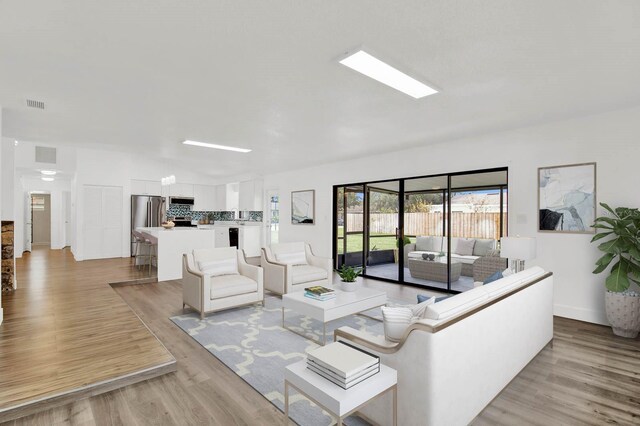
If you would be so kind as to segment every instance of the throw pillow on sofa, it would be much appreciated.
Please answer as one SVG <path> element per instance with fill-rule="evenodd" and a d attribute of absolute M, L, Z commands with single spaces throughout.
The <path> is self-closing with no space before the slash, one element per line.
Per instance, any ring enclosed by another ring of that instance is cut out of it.
<path fill-rule="evenodd" d="M 469 256 L 473 255 L 473 252 L 476 241 L 475 239 L 462 239 L 462 238 L 458 240 L 455 252 L 459 255 L 464 256 Z"/>
<path fill-rule="evenodd" d="M 494 244 L 495 244 L 494 240 L 478 239 L 475 243 L 473 250 L 473 256 L 488 256 L 490 251 L 494 249 Z"/>
<path fill-rule="evenodd" d="M 308 265 L 305 252 L 294 252 L 292 253 L 280 253 L 276 254 L 276 260 L 282 263 L 294 265 Z"/>
<path fill-rule="evenodd" d="M 409 326 L 425 316 L 427 307 L 435 302 L 435 297 L 431 297 L 416 305 L 396 306 L 386 306 L 382 307 L 383 322 L 385 337 L 388 341 L 399 342 Z"/>
<path fill-rule="evenodd" d="M 503 278 L 503 276 L 502 271 L 498 271 L 493 274 L 485 279 L 483 283 L 483 285 L 486 284 L 496 281 Z"/>
<path fill-rule="evenodd" d="M 451 297 L 451 295 L 444 296 L 434 297 L 423 295 L 418 294 L 417 297 L 417 302 L 420 303 L 421 303 L 430 299 L 433 298 L 435 299 L 433 303 L 437 303 Z"/>
<path fill-rule="evenodd" d="M 435 238 L 431 236 L 418 236 L 417 238 L 416 236 L 415 250 L 418 251 L 435 251 L 434 245 L 435 246 L 434 242 Z"/>

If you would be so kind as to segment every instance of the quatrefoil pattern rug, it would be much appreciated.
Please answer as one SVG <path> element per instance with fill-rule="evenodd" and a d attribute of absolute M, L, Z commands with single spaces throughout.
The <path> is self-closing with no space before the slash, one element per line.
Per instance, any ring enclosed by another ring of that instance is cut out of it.
<path fill-rule="evenodd" d="M 211 314 L 201 321 L 198 313 L 191 313 L 170 318 L 172 322 L 188 334 L 228 367 L 282 411 L 284 411 L 284 370 L 286 366 L 306 358 L 306 352 L 319 346 L 317 344 L 288 330 L 282 328 L 281 298 L 268 295 L 265 299 L 265 306 L 257 305 L 233 309 Z M 291 389 L 290 400 L 290 416 L 297 423 L 304 426 L 327 425 L 334 423 L 330 415 L 295 391 Z M 376 335 L 383 335 L 383 323 L 364 316 L 354 315 L 327 324 L 327 340 L 333 340 L 333 330 L 342 326 L 347 326 Z M 287 326 L 316 340 L 322 339 L 322 323 L 286 309 L 285 314 Z M 349 425 L 362 425 L 367 423 L 352 415 L 346 422 Z M 365 312 L 368 315 L 381 318 L 380 308 Z"/>

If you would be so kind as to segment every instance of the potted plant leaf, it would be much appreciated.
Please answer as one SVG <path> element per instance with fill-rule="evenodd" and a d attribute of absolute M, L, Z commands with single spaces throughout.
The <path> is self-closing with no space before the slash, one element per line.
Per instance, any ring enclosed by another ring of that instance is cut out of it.
<path fill-rule="evenodd" d="M 597 248 L 605 254 L 597 260 L 594 274 L 598 274 L 608 270 L 609 274 L 605 281 L 606 290 L 605 297 L 605 309 L 607 318 L 612 326 L 614 334 L 625 337 L 635 338 L 640 331 L 640 294 L 631 289 L 633 283 L 640 284 L 640 213 L 638 209 L 621 207 L 614 209 L 604 203 L 599 204 L 611 214 L 596 218 L 593 226 L 597 231 L 596 235 L 592 238 L 592 242 L 600 241 Z"/>
<path fill-rule="evenodd" d="M 342 281 L 341 287 L 343 291 L 351 292 L 356 290 L 357 286 L 356 281 L 358 277 L 362 273 L 363 269 L 362 267 L 356 267 L 343 265 L 337 272 L 340 277 Z"/>
<path fill-rule="evenodd" d="M 398 263 L 398 259 L 399 249 L 402 246 L 406 246 L 406 245 L 411 243 L 411 241 L 409 237 L 405 236 L 404 235 L 402 239 L 398 238 L 396 242 L 396 244 L 397 248 L 394 248 L 394 259 L 395 263 Z"/>

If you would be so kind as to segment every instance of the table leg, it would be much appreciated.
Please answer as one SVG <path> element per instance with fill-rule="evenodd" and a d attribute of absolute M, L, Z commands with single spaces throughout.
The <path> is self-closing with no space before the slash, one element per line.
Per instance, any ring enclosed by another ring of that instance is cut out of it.
<path fill-rule="evenodd" d="M 285 418 L 285 426 L 288 425 L 289 421 L 289 385 L 287 381 L 285 380 L 284 400 L 284 404 L 285 412 L 284 410 Z"/>
<path fill-rule="evenodd" d="M 342 417 L 338 417 L 337 422 L 337 426 L 341 426 L 343 425 L 343 421 Z"/>
<path fill-rule="evenodd" d="M 397 385 L 395 385 L 393 391 L 393 425 L 396 426 L 397 426 Z"/>
<path fill-rule="evenodd" d="M 323 322 L 323 339 L 322 344 L 323 346 L 326 345 L 326 323 Z"/>
<path fill-rule="evenodd" d="M 284 307 L 281 308 L 282 312 L 282 326 L 284 329 L 285 315 Z"/>

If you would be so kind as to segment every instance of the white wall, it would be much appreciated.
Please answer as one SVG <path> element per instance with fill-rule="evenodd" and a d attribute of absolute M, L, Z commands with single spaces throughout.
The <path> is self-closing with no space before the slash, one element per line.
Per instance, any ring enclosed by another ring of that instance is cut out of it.
<path fill-rule="evenodd" d="M 3 185 L 0 185 L 0 219 L 4 219 L 4 212 L 3 207 L 4 209 L 3 194 Z M 4 173 L 2 150 L 0 148 L 0 177 L 4 179 L 3 173 Z M 1 290 L 0 293 L 0 325 L 3 320 L 2 297 Z M 2 107 L 0 104 L 0 141 L 2 141 Z M 15 234 L 15 228 L 14 231 Z"/>
<path fill-rule="evenodd" d="M 448 142 L 309 168 L 265 176 L 265 188 L 279 190 L 281 203 L 280 242 L 307 240 L 320 255 L 330 256 L 332 244 L 332 185 L 389 178 L 404 177 L 509 166 L 509 231 L 511 235 L 533 236 L 537 238 L 538 258 L 528 264 L 538 264 L 555 274 L 554 311 L 556 315 L 605 324 L 603 275 L 593 275 L 594 263 L 599 254 L 594 245 L 590 244 L 591 235 L 550 234 L 537 232 L 537 167 L 597 161 L 597 199 L 615 206 L 639 207 L 638 186 L 640 182 L 640 169 L 637 165 L 640 158 L 640 107 L 614 112 Z M 316 226 L 290 225 L 290 194 L 292 190 L 316 189 Z"/>
<path fill-rule="evenodd" d="M 77 261 L 85 259 L 83 243 L 81 238 L 84 222 L 82 205 L 83 201 L 82 189 L 84 185 L 116 186 L 123 188 L 123 196 L 122 221 L 123 225 L 122 236 L 122 257 L 130 257 L 130 243 L 131 179 L 155 180 L 159 181 L 163 176 L 175 175 L 178 183 L 213 184 L 212 180 L 206 176 L 172 166 L 170 161 L 166 162 L 161 162 L 148 159 L 122 152 L 82 148 L 76 150 L 76 173 L 72 193 L 72 202 L 76 206 L 74 222 L 76 239 L 76 244 L 71 248 Z"/>

